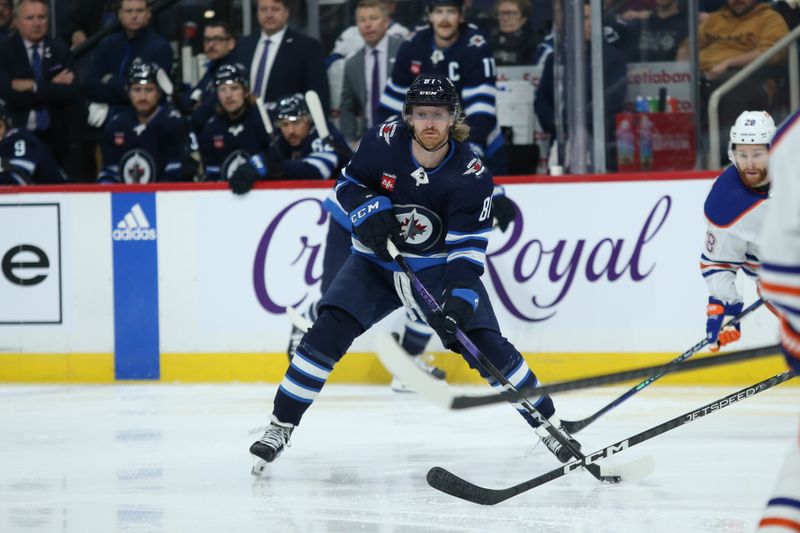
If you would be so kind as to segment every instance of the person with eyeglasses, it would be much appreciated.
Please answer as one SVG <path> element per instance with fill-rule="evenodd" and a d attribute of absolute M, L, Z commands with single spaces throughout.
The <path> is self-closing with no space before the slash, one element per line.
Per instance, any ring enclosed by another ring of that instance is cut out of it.
<path fill-rule="evenodd" d="M 541 41 L 543 37 L 540 33 L 532 31 L 528 23 L 530 11 L 530 4 L 528 0 L 498 0 L 495 4 L 495 14 L 497 18 L 498 25 L 491 35 L 491 42 L 494 56 L 498 66 L 533 65 L 536 48 Z"/>
<path fill-rule="evenodd" d="M 183 114 L 188 116 L 189 126 L 194 133 L 199 136 L 207 122 L 211 119 L 214 114 L 217 103 L 217 92 L 215 82 L 215 76 L 220 67 L 231 62 L 230 55 L 236 45 L 236 40 L 233 33 L 232 27 L 228 22 L 220 20 L 210 20 L 205 26 L 203 33 L 203 49 L 207 59 L 204 76 L 192 87 L 180 92 L 176 103 Z"/>

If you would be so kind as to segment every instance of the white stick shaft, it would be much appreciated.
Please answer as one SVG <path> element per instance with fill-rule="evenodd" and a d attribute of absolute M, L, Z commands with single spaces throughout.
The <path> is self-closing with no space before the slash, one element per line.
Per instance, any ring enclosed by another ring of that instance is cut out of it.
<path fill-rule="evenodd" d="M 305 99 L 315 127 L 319 135 L 320 139 L 324 139 L 328 138 L 330 134 L 325 117 L 324 111 L 319 97 L 316 91 L 310 90 L 305 93 Z"/>
<path fill-rule="evenodd" d="M 266 133 L 270 136 L 272 136 L 274 132 L 273 126 L 270 119 L 263 102 L 260 97 L 256 97 L 256 105 L 265 128 Z"/>

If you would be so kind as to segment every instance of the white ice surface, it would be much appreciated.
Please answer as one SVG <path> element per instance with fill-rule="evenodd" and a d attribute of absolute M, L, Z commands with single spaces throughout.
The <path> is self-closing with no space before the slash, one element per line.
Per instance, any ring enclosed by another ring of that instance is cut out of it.
<path fill-rule="evenodd" d="M 248 446 L 258 436 L 247 431 L 266 423 L 276 385 L 151 385 L 89 386 L 0 386 L 0 532 L 28 531 L 81 532 L 146 531 L 181 532 L 438 532 L 461 531 L 500 532 L 752 532 L 788 450 L 796 440 L 800 390 L 781 385 L 620 453 L 610 461 L 624 462 L 650 453 L 655 459 L 655 472 L 642 482 L 612 486 L 599 484 L 585 472 L 576 472 L 489 508 L 440 494 L 425 483 L 428 468 L 438 464 L 477 484 L 492 487 L 511 486 L 559 466 L 542 446 L 534 447 L 535 433 L 506 405 L 454 412 L 429 405 L 415 395 L 393 393 L 386 387 L 328 385 L 294 433 L 291 446 L 269 469 L 266 479 L 251 478 Z M 585 451 L 597 449 L 728 394 L 738 388 L 650 388 L 634 397 L 579 434 Z M 590 414 L 626 389 L 614 388 L 557 396 L 560 417 L 573 420 Z"/>

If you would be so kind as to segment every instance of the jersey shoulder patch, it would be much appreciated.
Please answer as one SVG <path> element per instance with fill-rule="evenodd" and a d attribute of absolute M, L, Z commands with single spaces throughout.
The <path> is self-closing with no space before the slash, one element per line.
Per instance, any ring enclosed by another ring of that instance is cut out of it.
<path fill-rule="evenodd" d="M 763 201 L 767 199 L 767 193 L 759 193 L 748 188 L 742 182 L 735 166 L 731 165 L 715 181 L 705 203 L 704 210 L 707 220 L 715 226 L 724 228 L 732 225 L 744 215 Z"/>

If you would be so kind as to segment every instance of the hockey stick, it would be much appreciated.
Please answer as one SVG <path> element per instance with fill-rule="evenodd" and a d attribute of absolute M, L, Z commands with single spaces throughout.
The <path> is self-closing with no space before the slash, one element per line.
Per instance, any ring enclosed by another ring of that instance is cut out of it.
<path fill-rule="evenodd" d="M 457 327 L 455 335 L 469 356 L 507 390 L 516 391 L 515 387 L 507 379 L 480 351 L 463 331 Z M 395 262 L 403 271 L 409 279 L 411 283 L 429 307 L 432 312 L 441 312 L 442 308 L 437 301 L 428 291 L 407 263 L 390 238 L 387 242 L 387 250 Z M 520 403 L 539 424 L 566 449 L 575 457 L 579 459 L 585 459 L 584 455 L 557 429 L 543 416 L 536 409 L 527 398 L 521 398 Z M 620 475 L 605 473 L 596 465 L 587 464 L 586 469 L 599 481 L 611 483 L 618 483 L 622 479 Z"/>
<path fill-rule="evenodd" d="M 678 427 L 686 424 L 787 381 L 796 375 L 794 371 L 787 371 L 722 398 L 601 449 L 586 456 L 546 473 L 511 487 L 500 489 L 485 488 L 469 482 L 440 467 L 434 467 L 428 472 L 427 481 L 431 487 L 456 497 L 475 503 L 485 505 L 494 505 L 510 498 L 568 474 L 581 467 L 585 467 Z"/>
<path fill-rule="evenodd" d="M 513 393 L 503 392 L 504 393 L 479 396 L 460 396 L 454 397 L 450 405 L 451 409 L 462 409 L 482 406 L 509 401 L 514 401 L 521 397 L 548 394 L 611 384 L 651 375 L 657 372 L 671 373 L 697 370 L 703 368 L 738 362 L 753 359 L 774 356 L 780 353 L 781 347 L 778 344 L 707 357 L 678 364 L 674 363 L 606 374 L 598 376 L 545 385 L 533 388 L 523 389 Z"/>
<path fill-rule="evenodd" d="M 255 97 L 255 102 L 260 116 L 266 132 L 269 137 L 272 137 L 274 133 L 274 129 L 262 99 L 259 97 Z"/>
<path fill-rule="evenodd" d="M 322 105 L 319 96 L 315 90 L 310 90 L 305 93 L 306 104 L 309 110 L 314 125 L 321 140 L 326 141 L 330 136 L 330 132 L 327 123 Z"/>
<path fill-rule="evenodd" d="M 576 433 L 592 423 L 604 414 L 618 406 L 642 390 L 647 387 L 667 373 L 666 371 L 656 373 L 639 383 L 587 418 L 575 421 L 562 420 L 562 424 L 569 433 Z M 669 364 L 677 364 L 691 357 L 705 347 L 710 343 L 709 339 L 705 338 L 670 362 Z M 764 303 L 762 299 L 758 299 L 736 316 L 724 325 L 723 328 L 736 325 L 746 316 L 758 308 Z"/>

